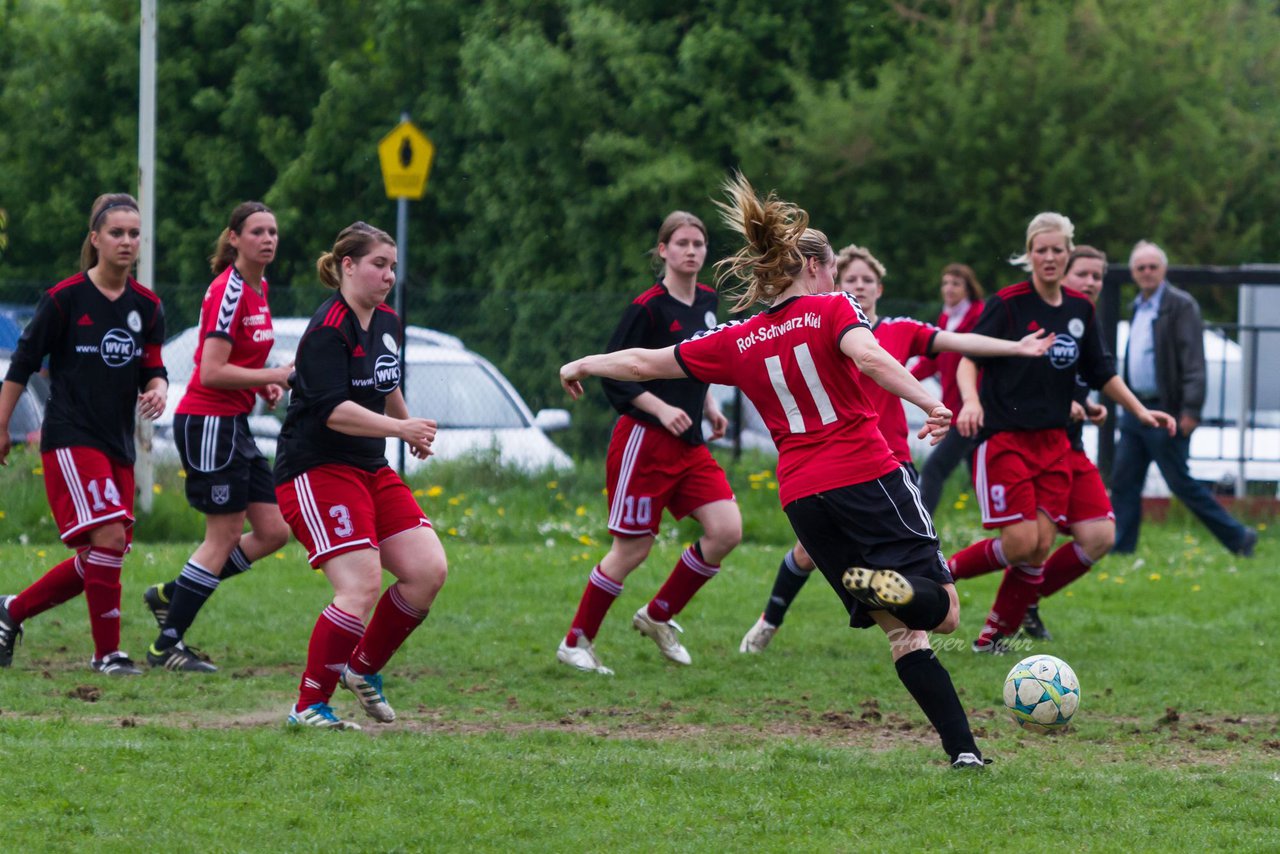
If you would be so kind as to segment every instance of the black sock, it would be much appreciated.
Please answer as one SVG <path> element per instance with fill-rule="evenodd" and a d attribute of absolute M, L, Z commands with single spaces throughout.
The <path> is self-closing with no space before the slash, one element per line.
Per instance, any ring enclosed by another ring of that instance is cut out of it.
<path fill-rule="evenodd" d="M 232 551 L 228 559 L 222 568 L 220 579 L 224 581 L 234 576 L 242 573 L 248 571 L 252 564 L 245 554 L 241 547 L 238 544 Z"/>
<path fill-rule="evenodd" d="M 909 577 L 914 593 L 912 601 L 906 605 L 889 609 L 892 614 L 913 630 L 930 631 L 937 627 L 946 617 L 950 608 L 950 596 L 942 585 L 929 579 L 918 577 Z"/>
<path fill-rule="evenodd" d="M 171 602 L 176 589 L 176 577 L 175 579 L 165 583 L 162 588 L 162 598 L 167 602 Z"/>
<path fill-rule="evenodd" d="M 154 645 L 157 651 L 167 649 L 179 642 L 196 617 L 199 611 L 218 586 L 219 578 L 193 562 L 188 561 L 175 583 L 174 593 L 170 600 L 167 620 Z"/>
<path fill-rule="evenodd" d="M 938 659 L 932 649 L 919 649 L 897 659 L 896 666 L 899 678 L 923 711 L 940 736 L 943 747 L 953 762 L 960 753 L 968 752 L 981 757 L 971 732 L 965 711 L 959 700 L 948 672 Z"/>
<path fill-rule="evenodd" d="M 794 551 L 789 551 L 780 564 L 770 598 L 763 613 L 764 620 L 774 626 L 781 626 L 791 604 L 812 573 L 799 569 L 794 560 Z"/>

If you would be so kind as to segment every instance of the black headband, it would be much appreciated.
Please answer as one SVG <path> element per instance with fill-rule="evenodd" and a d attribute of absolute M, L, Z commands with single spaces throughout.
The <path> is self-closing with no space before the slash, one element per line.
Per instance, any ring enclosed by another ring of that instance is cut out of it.
<path fill-rule="evenodd" d="M 116 208 L 125 207 L 138 211 L 137 205 L 131 201 L 114 201 L 104 206 L 95 216 L 91 225 L 91 231 L 96 230 L 99 225 L 107 213 L 111 210 Z"/>

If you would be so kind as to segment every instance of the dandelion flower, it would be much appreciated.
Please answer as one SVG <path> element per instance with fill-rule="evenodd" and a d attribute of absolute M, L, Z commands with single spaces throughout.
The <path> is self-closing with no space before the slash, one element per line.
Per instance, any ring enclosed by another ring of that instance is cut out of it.
<path fill-rule="evenodd" d="M 586 515 L 587 511 L 585 506 L 579 505 L 575 510 L 575 515 L 581 517 Z"/>
<path fill-rule="evenodd" d="M 443 492 L 443 487 L 438 485 L 433 485 L 428 488 L 426 492 L 427 497 L 433 497 L 431 498 L 439 497 Z"/>
<path fill-rule="evenodd" d="M 1161 580 L 1161 575 L 1158 573 L 1152 573 L 1148 576 L 1148 580 L 1153 582 Z"/>

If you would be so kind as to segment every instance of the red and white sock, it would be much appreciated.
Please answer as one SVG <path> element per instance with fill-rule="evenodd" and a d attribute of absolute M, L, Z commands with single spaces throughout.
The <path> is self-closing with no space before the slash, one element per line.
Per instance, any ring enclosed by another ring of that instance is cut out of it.
<path fill-rule="evenodd" d="M 999 537 L 993 538 L 979 541 L 954 554 L 948 562 L 948 566 L 954 579 L 958 580 L 976 577 L 1008 566 Z"/>
<path fill-rule="evenodd" d="M 1059 591 L 1084 575 L 1093 567 L 1094 563 L 1074 540 L 1063 545 L 1052 554 L 1044 565 L 1044 581 L 1040 591 L 1040 598 L 1047 597 Z"/>
<path fill-rule="evenodd" d="M 313 630 L 309 643 L 307 663 L 299 688 L 299 698 L 295 710 L 300 711 L 316 703 L 327 703 L 335 690 L 339 675 L 364 633 L 364 624 L 356 617 L 330 604 L 320 615 Z"/>
<path fill-rule="evenodd" d="M 699 543 L 695 543 L 683 553 L 665 582 L 648 605 L 648 615 L 655 620 L 665 622 L 680 613 L 700 588 L 719 572 L 721 566 L 710 564 L 703 559 Z"/>
<path fill-rule="evenodd" d="M 70 600 L 84 591 L 83 570 L 80 563 L 78 554 L 61 562 L 50 569 L 39 579 L 13 598 L 8 605 L 10 616 L 19 623 Z"/>
<path fill-rule="evenodd" d="M 120 580 L 124 556 L 124 551 L 95 547 L 91 547 L 78 555 L 83 574 L 84 592 L 88 608 L 91 632 L 95 648 L 95 658 L 100 660 L 110 653 L 118 651 L 120 647 L 120 621 L 121 587 Z"/>
<path fill-rule="evenodd" d="M 606 614 L 623 589 L 623 584 L 611 579 L 603 573 L 599 565 L 596 565 L 591 572 L 569 630 L 566 636 L 566 645 L 576 648 L 579 637 L 586 637 L 589 642 L 594 639 Z"/>
<path fill-rule="evenodd" d="M 415 608 L 407 603 L 401 593 L 398 581 L 389 587 L 380 598 L 373 615 L 348 663 L 352 670 L 364 675 L 378 674 L 412 632 L 424 621 L 428 614 L 428 610 Z"/>
<path fill-rule="evenodd" d="M 1044 566 L 1019 565 L 1007 569 L 998 591 L 993 605 L 979 638 L 980 643 L 998 634 L 1009 638 L 1019 630 L 1028 608 L 1038 600 L 1044 571 Z"/>

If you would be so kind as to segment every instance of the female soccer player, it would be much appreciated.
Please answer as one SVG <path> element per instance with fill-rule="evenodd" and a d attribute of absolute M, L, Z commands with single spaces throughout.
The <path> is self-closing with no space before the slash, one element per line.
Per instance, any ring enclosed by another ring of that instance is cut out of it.
<path fill-rule="evenodd" d="M 837 255 L 836 277 L 837 287 L 857 298 L 878 343 L 902 365 L 912 358 L 954 353 L 1037 356 L 1046 351 L 1053 339 L 1038 332 L 1031 332 L 1018 342 L 948 331 L 908 318 L 878 318 L 876 309 L 879 298 L 883 296 L 885 268 L 868 250 L 851 244 Z M 764 611 L 741 641 L 740 652 L 757 654 L 766 648 L 784 619 L 787 611 L 816 566 L 801 544 L 797 543 L 780 564 L 772 591 Z M 878 417 L 879 430 L 915 487 L 918 482 L 908 441 L 909 430 L 901 399 L 878 385 L 868 384 L 862 389 Z"/>
<path fill-rule="evenodd" d="M 105 194 L 94 200 L 81 256 L 81 271 L 45 292 L 21 338 L 0 392 L 0 463 L 10 451 L 8 422 L 27 381 L 48 355 L 51 389 L 42 429 L 41 450 L 47 496 L 63 542 L 77 554 L 56 565 L 21 593 L 0 600 L 0 667 L 9 667 L 24 621 L 84 592 L 94 646 L 93 671 L 119 676 L 141 673 L 120 645 L 121 569 L 130 544 L 134 497 L 134 411 L 153 420 L 164 412 L 168 383 L 161 357 L 165 321 L 159 298 L 129 275 L 139 251 L 141 222 L 136 200 L 127 194 Z"/>
<path fill-rule="evenodd" d="M 942 272 L 941 292 L 943 307 L 937 321 L 938 328 L 964 334 L 973 330 L 982 311 L 984 292 L 973 270 L 965 264 L 951 263 Z M 946 481 L 952 472 L 972 451 L 972 442 L 954 429 L 930 453 L 920 472 L 920 490 L 926 509 L 932 514 L 936 508 Z M 955 373 L 961 357 L 959 353 L 943 353 L 934 358 L 921 358 L 912 369 L 912 374 L 921 381 L 936 374 L 941 384 L 943 404 L 957 414 L 963 404 L 956 382 Z"/>
<path fill-rule="evenodd" d="M 262 202 L 250 201 L 236 206 L 209 262 L 215 277 L 205 295 L 201 311 L 200 334 L 191 381 L 176 410 L 173 430 L 186 478 L 186 495 L 192 507 L 206 516 L 206 536 L 174 580 L 147 588 L 143 598 L 162 630 L 146 654 L 149 665 L 172 670 L 210 672 L 217 669 L 185 646 L 183 636 L 221 581 L 248 570 L 252 562 L 283 547 L 290 534 L 277 506 L 270 466 L 253 439 L 247 419 L 257 393 L 273 408 L 282 396 L 291 368 L 265 368 L 274 338 L 264 269 L 274 259 L 278 236 L 275 215 Z M 242 536 L 246 515 L 252 530 Z"/>
<path fill-rule="evenodd" d="M 721 279 L 738 278 L 746 285 L 737 307 L 763 303 L 767 309 L 746 320 L 729 323 L 663 350 L 631 349 L 580 358 L 561 367 L 561 383 L 574 398 L 582 394 L 581 380 L 591 375 L 639 381 L 690 376 L 700 381 L 738 385 L 761 413 L 779 450 L 779 496 L 794 530 L 848 610 L 853 627 L 880 626 L 887 634 L 899 677 L 937 730 L 954 767 L 980 767 L 984 764 L 949 676 L 930 647 L 926 631 L 951 632 L 958 625 L 959 605 L 930 520 L 880 431 L 860 383 L 861 375 L 926 411 L 927 421 L 920 434 L 940 439 L 950 427 L 951 413 L 877 343 L 855 298 L 834 290 L 835 258 L 826 236 L 807 226 L 808 214 L 772 194 L 761 200 L 740 174 L 725 186 L 731 202 L 720 205 L 728 225 L 747 239 L 744 247 L 723 262 Z"/>
<path fill-rule="evenodd" d="M 400 386 L 401 320 L 384 302 L 395 281 L 395 243 L 386 233 L 360 221 L 341 230 L 332 249 L 318 258 L 317 267 L 321 283 L 338 292 L 319 307 L 299 343 L 290 404 L 279 439 L 275 470 L 276 492 L 284 518 L 308 554 L 311 565 L 322 570 L 334 588 L 334 599 L 315 623 L 298 697 L 287 723 L 329 729 L 359 729 L 336 715 L 328 703 L 338 682 L 354 694 L 366 714 L 382 723 L 396 718 L 382 691 L 381 669 L 424 618 L 446 578 L 446 558 L 441 543 L 408 488 L 386 462 L 385 439 L 402 438 L 417 458 L 429 457 L 437 422 L 410 416 Z M 397 579 L 379 598 L 383 567 Z"/>
<path fill-rule="evenodd" d="M 1100 473 L 1084 451 L 1082 433 L 1085 418 L 1100 426 L 1106 419 L 1106 408 L 1090 401 L 1088 386 L 1077 381 L 1067 432 L 1070 449 L 1071 483 L 1065 522 L 1059 525 L 1059 532 L 1069 535 L 1071 539 L 1051 554 L 1044 565 L 1043 581 L 1036 591 L 1039 600 L 1052 595 L 1082 576 L 1111 550 L 1115 539 L 1114 513 Z M 1069 256 L 1063 281 L 1064 288 L 1079 291 L 1096 305 L 1106 271 L 1106 256 L 1102 251 L 1087 245 L 1076 246 Z M 1037 603 L 1028 608 L 1021 627 L 1033 639 L 1050 640 L 1051 636 L 1040 618 Z M 994 559 L 999 553 L 993 540 L 989 546 L 975 551 L 974 559 L 987 554 Z M 991 571 L 1004 566 L 990 566 Z"/>
<path fill-rule="evenodd" d="M 1007 339 L 1033 328 L 1054 331 L 1057 340 L 1044 358 L 985 358 L 979 391 L 975 364 L 965 359 L 956 374 L 965 401 L 956 428 L 979 442 L 974 454 L 973 479 L 985 529 L 999 529 L 999 540 L 982 540 L 954 555 L 949 564 L 955 579 L 971 577 L 1001 566 L 1009 567 L 973 651 L 999 654 L 1007 648 L 1006 640 L 1021 626 L 1028 607 L 1036 602 L 1046 560 L 1060 524 L 1067 522 L 1071 496 L 1072 460 L 1067 428 L 1078 380 L 1111 396 L 1145 425 L 1175 429 L 1175 421 L 1166 413 L 1146 409 L 1114 371 L 1114 361 L 1104 349 L 1092 302 L 1082 293 L 1061 287 L 1075 230 L 1070 220 L 1059 213 L 1039 213 L 1027 227 L 1025 252 L 1011 261 L 1031 271 L 1031 280 L 1004 288 L 988 301 L 974 332 Z"/>
<path fill-rule="evenodd" d="M 606 381 L 603 388 L 619 414 L 606 459 L 611 550 L 591 572 L 569 630 L 557 649 L 557 660 L 583 671 L 611 674 L 597 656 L 592 643 L 609 608 L 621 593 L 626 577 L 646 559 L 657 535 L 664 507 L 677 519 L 692 515 L 703 527 L 703 536 L 685 551 L 656 595 L 632 617 L 633 628 L 654 641 L 663 656 L 680 664 L 691 664 L 691 657 L 676 635 L 683 629 L 673 620 L 703 585 L 718 573 L 722 561 L 741 540 L 742 520 L 727 478 L 708 450 L 702 435 L 703 416 L 710 422 L 713 439 L 724 435 L 728 423 L 702 380 L 682 376 L 662 379 Z M 716 325 L 716 291 L 696 281 L 707 254 L 707 231 L 700 218 L 679 210 L 668 215 L 659 230 L 655 254 L 663 266 L 663 277 L 630 304 L 614 333 L 607 349 L 668 347 Z"/>

